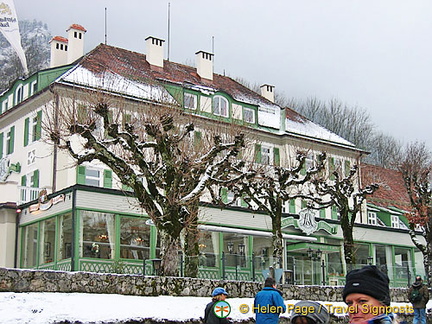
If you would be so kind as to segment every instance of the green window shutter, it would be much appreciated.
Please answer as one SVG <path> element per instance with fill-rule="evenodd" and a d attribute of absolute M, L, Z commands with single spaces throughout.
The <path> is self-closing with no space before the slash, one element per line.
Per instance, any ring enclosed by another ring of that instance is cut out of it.
<path fill-rule="evenodd" d="M 15 126 L 12 126 L 10 130 L 10 137 L 9 144 L 7 150 L 8 150 L 8 154 L 10 154 L 14 152 L 14 140 Z"/>
<path fill-rule="evenodd" d="M 202 133 L 199 131 L 195 131 L 194 134 L 194 146 L 197 147 L 201 146 L 202 144 Z"/>
<path fill-rule="evenodd" d="M 221 197 L 220 197 L 223 203 L 227 203 L 228 201 L 228 189 L 226 188 L 221 188 L 220 193 Z"/>
<path fill-rule="evenodd" d="M 3 133 L 0 133 L 0 160 L 3 156 L 3 145 L 4 137 Z"/>
<path fill-rule="evenodd" d="M 280 166 L 280 153 L 279 148 L 274 147 L 276 148 L 273 149 L 274 159 L 274 165 L 276 166 Z"/>
<path fill-rule="evenodd" d="M 27 146 L 29 142 L 29 127 L 30 119 L 28 118 L 25 119 L 24 128 L 24 146 Z"/>
<path fill-rule="evenodd" d="M 323 208 L 319 210 L 319 217 L 322 218 L 326 218 L 326 210 L 327 209 Z"/>
<path fill-rule="evenodd" d="M 123 184 L 122 185 L 122 190 L 125 191 L 133 192 L 134 191 L 130 186 Z"/>
<path fill-rule="evenodd" d="M 345 171 L 345 177 L 347 177 L 349 175 L 351 166 L 350 167 L 350 162 L 349 160 L 345 160 L 345 167 L 344 165 Z"/>
<path fill-rule="evenodd" d="M 301 202 L 301 208 L 303 209 L 307 207 L 307 201 L 303 200 Z"/>
<path fill-rule="evenodd" d="M 21 186 L 27 186 L 27 176 L 25 175 L 21 177 Z"/>
<path fill-rule="evenodd" d="M 35 170 L 33 173 L 32 178 L 32 187 L 37 188 L 39 188 L 39 170 Z"/>
<path fill-rule="evenodd" d="M 85 166 L 81 166 L 81 165 L 77 167 L 77 184 L 85 184 L 86 174 L 86 170 Z"/>
<path fill-rule="evenodd" d="M 304 176 L 305 174 L 306 176 L 306 162 L 305 160 L 300 171 L 300 174 Z"/>
<path fill-rule="evenodd" d="M 255 144 L 255 162 L 257 163 L 261 163 L 261 145 L 259 144 Z"/>
<path fill-rule="evenodd" d="M 36 129 L 35 140 L 39 140 L 41 138 L 42 124 L 42 112 L 41 110 L 37 112 L 37 120 Z"/>
<path fill-rule="evenodd" d="M 295 201 L 296 200 L 293 199 L 289 200 L 289 213 L 293 213 L 294 215 L 295 211 Z"/>
<path fill-rule="evenodd" d="M 332 206 L 331 209 L 331 217 L 333 220 L 337 220 L 338 219 L 337 208 L 336 206 Z"/>
<path fill-rule="evenodd" d="M 103 187 L 106 188 L 112 188 L 112 171 L 110 170 L 104 170 L 103 175 Z"/>

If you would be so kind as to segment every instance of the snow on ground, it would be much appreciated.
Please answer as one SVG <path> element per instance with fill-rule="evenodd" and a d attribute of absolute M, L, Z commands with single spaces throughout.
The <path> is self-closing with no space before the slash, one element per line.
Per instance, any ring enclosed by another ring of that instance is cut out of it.
<path fill-rule="evenodd" d="M 0 323 L 16 323 L 45 324 L 63 321 L 90 323 L 115 322 L 117 321 L 138 320 L 146 318 L 173 320 L 181 321 L 193 319 L 197 320 L 204 315 L 205 305 L 210 301 L 210 297 L 185 297 L 163 296 L 152 297 L 142 296 L 131 296 L 108 294 L 62 293 L 22 293 L 0 292 Z M 253 298 L 228 298 L 227 302 L 231 305 L 231 312 L 229 316 L 235 320 L 244 320 L 254 316 L 251 310 L 253 303 Z M 345 307 L 345 303 L 334 303 L 320 302 L 324 304 L 332 304 L 331 314 L 342 315 L 335 312 L 335 307 Z M 245 304 L 250 308 L 249 312 L 242 314 L 239 309 L 241 304 Z M 296 304 L 296 300 L 285 300 L 286 306 Z M 392 306 L 408 306 L 404 303 L 393 303 Z M 428 308 L 432 308 L 432 301 L 428 303 Z M 288 317 L 290 313 L 283 314 Z"/>

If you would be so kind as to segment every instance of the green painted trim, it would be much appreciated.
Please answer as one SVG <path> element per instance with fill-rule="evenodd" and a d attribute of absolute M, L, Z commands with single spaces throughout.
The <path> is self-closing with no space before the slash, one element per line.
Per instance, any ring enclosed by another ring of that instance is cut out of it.
<path fill-rule="evenodd" d="M 152 259 L 156 258 L 156 254 L 157 238 L 157 229 L 155 226 L 151 226 L 150 229 L 150 258 Z"/>
<path fill-rule="evenodd" d="M 72 211 L 72 207 L 71 209 L 67 209 L 63 211 L 59 211 L 59 212 L 48 216 L 42 217 L 44 218 L 39 218 L 39 219 L 28 222 L 27 223 L 19 224 L 19 227 L 25 227 L 30 225 L 33 224 L 47 220 L 51 218 L 60 216 L 64 214 L 71 213 Z"/>

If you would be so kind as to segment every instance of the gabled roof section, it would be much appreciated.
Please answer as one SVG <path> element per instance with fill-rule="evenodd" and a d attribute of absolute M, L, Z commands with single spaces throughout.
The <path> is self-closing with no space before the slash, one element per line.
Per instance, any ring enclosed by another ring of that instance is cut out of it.
<path fill-rule="evenodd" d="M 389 208 L 394 207 L 399 208 L 397 209 L 407 211 L 411 210 L 409 197 L 404 186 L 402 175 L 399 171 L 385 168 L 378 166 L 363 164 L 361 171 L 363 186 L 372 183 L 379 183 L 379 188 L 374 193 L 373 195 L 367 197 L 367 201 L 379 207 Z"/>

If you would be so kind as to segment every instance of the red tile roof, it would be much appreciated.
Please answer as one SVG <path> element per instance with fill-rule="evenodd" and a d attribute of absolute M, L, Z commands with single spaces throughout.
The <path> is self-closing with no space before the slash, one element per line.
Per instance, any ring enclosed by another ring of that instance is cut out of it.
<path fill-rule="evenodd" d="M 363 164 L 361 170 L 362 180 L 362 184 L 365 185 L 373 183 L 379 183 L 379 188 L 372 196 L 368 196 L 367 201 L 381 207 L 389 207 L 393 206 L 406 211 L 410 210 L 410 204 L 409 197 L 404 186 L 402 175 L 399 171 L 395 170 L 387 169 L 378 166 Z"/>
<path fill-rule="evenodd" d="M 201 78 L 197 73 L 196 68 L 189 66 L 165 60 L 163 68 L 159 68 L 151 67 L 147 61 L 145 54 L 134 52 L 104 44 L 100 44 L 81 61 L 80 65 L 93 72 L 101 73 L 107 70 L 136 81 L 149 82 L 164 81 L 186 86 L 203 86 L 227 93 L 237 100 L 242 101 L 241 98 L 247 98 L 254 102 L 277 107 L 277 106 L 258 94 L 229 77 L 221 75 L 215 73 L 212 80 Z"/>
<path fill-rule="evenodd" d="M 56 36 L 52 38 L 50 42 L 52 42 L 54 40 L 65 43 L 68 43 L 68 39 L 61 36 Z"/>
<path fill-rule="evenodd" d="M 69 31 L 71 29 L 82 30 L 80 31 L 86 32 L 86 29 L 82 26 L 78 24 L 73 24 L 65 31 Z"/>

